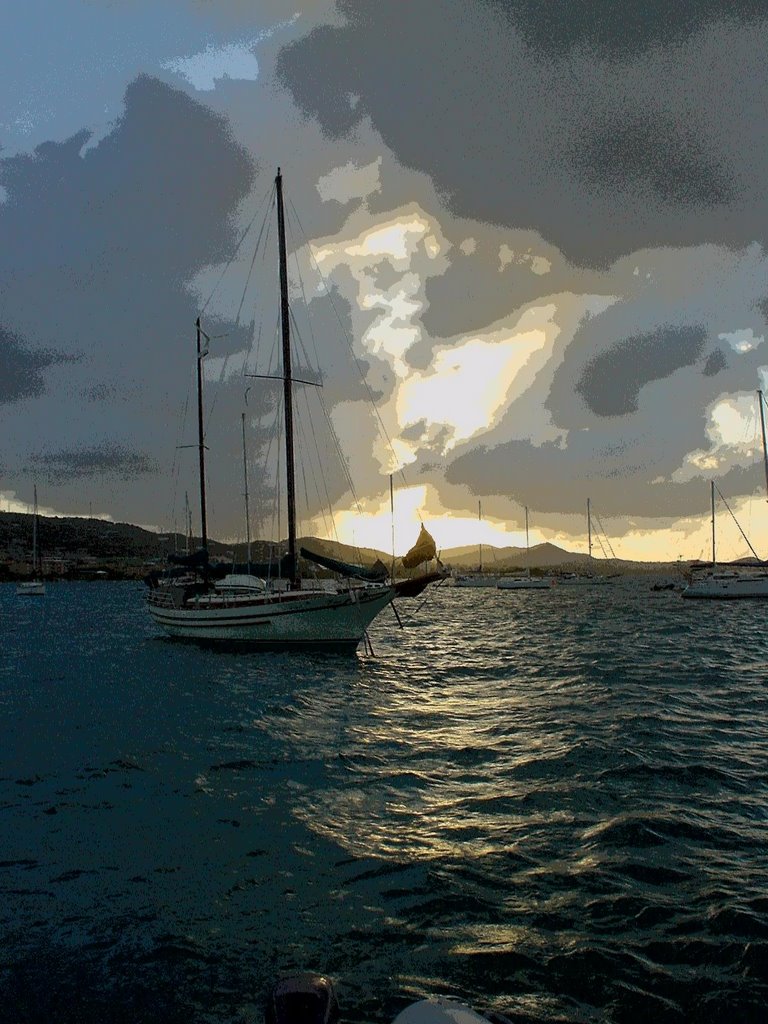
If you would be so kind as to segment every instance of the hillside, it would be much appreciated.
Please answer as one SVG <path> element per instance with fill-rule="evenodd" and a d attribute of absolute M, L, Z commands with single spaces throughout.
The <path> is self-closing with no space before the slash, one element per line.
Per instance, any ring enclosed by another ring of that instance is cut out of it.
<path fill-rule="evenodd" d="M 69 576 L 88 575 L 99 569 L 113 576 L 141 577 L 152 566 L 165 563 L 169 553 L 185 551 L 185 538 L 179 534 L 158 534 L 131 524 L 108 522 L 101 519 L 40 516 L 38 528 L 39 547 L 46 574 Z M 518 570 L 530 563 L 531 569 L 554 569 L 579 570 L 589 560 L 586 554 L 567 551 L 549 542 L 531 547 L 527 561 L 525 548 L 483 546 L 483 563 L 486 570 L 503 573 Z M 0 512 L 0 571 L 6 578 L 25 574 L 31 556 L 32 518 L 31 514 Z M 389 566 L 392 554 L 371 549 L 359 549 L 332 541 L 301 537 L 298 544 L 341 560 L 371 564 L 379 558 Z M 479 548 L 475 545 L 444 550 L 439 554 L 445 566 L 465 571 L 478 568 Z M 671 563 L 645 563 L 616 560 L 593 559 L 591 566 L 596 571 L 616 572 L 661 570 L 670 568 Z M 214 559 L 245 561 L 245 544 L 229 544 L 209 540 L 209 549 Z M 274 545 L 264 542 L 253 542 L 252 559 L 267 560 Z"/>

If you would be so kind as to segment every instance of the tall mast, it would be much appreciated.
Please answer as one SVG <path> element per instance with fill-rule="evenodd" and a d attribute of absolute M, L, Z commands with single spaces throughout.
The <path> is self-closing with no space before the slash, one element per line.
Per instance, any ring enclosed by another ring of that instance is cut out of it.
<path fill-rule="evenodd" d="M 711 515 L 712 537 L 712 562 L 713 570 L 716 566 L 716 548 L 715 525 L 715 483 L 713 479 L 711 482 Z"/>
<path fill-rule="evenodd" d="M 37 538 L 38 516 L 38 508 L 36 483 L 33 488 L 33 544 L 32 567 L 33 576 L 37 573 Z"/>
<path fill-rule="evenodd" d="M 479 570 L 482 574 L 482 541 L 480 541 L 479 548 Z M 478 518 L 480 524 L 482 520 L 482 514 L 481 503 L 482 502 L 478 501 Z"/>
<path fill-rule="evenodd" d="M 526 505 L 525 510 L 525 523 L 526 545 L 526 560 L 527 574 L 530 578 L 529 542 L 529 530 L 528 509 Z"/>
<path fill-rule="evenodd" d="M 279 167 L 275 179 L 277 206 L 278 226 L 282 343 L 284 397 L 287 502 L 288 506 L 288 554 L 292 585 L 298 585 L 296 550 L 296 513 L 292 383 L 288 293 L 285 227 L 281 171 Z"/>
<path fill-rule="evenodd" d="M 587 502 L 587 514 L 588 536 L 588 551 L 589 559 L 592 560 L 592 542 L 591 519 L 591 515 L 590 500 L 588 497 Z"/>
<path fill-rule="evenodd" d="M 189 502 L 188 492 L 185 490 L 185 551 L 186 555 L 190 555 L 192 534 L 191 513 Z"/>
<path fill-rule="evenodd" d="M 768 447 L 766 444 L 766 431 L 764 411 L 764 401 L 763 392 L 759 388 L 757 392 L 760 414 L 762 437 L 764 465 L 765 471 L 767 497 L 768 495 Z"/>
<path fill-rule="evenodd" d="M 395 530 L 394 507 L 393 475 L 390 473 L 390 495 L 391 515 L 392 537 L 392 565 L 391 578 L 394 582 L 395 574 Z"/>
<path fill-rule="evenodd" d="M 249 510 L 249 500 L 248 483 L 247 460 L 245 430 L 245 413 L 241 413 L 242 427 L 243 466 L 244 472 L 244 489 L 245 511 L 248 573 L 250 573 L 251 553 L 250 523 Z"/>
<path fill-rule="evenodd" d="M 200 322 L 200 316 L 196 321 L 197 355 L 197 387 L 198 421 L 199 478 L 201 519 L 201 547 L 206 553 L 208 544 L 207 529 L 205 480 L 204 439 L 203 404 L 202 391 L 202 363 L 205 353 L 202 348 L 201 338 L 203 334 Z"/>

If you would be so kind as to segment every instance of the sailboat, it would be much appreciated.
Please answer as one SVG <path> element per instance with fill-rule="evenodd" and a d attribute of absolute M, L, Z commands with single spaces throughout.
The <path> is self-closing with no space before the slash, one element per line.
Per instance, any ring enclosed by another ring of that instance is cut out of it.
<path fill-rule="evenodd" d="M 32 579 L 19 582 L 16 587 L 16 593 L 20 596 L 45 596 L 45 583 L 38 578 L 40 574 L 40 565 L 38 551 L 38 513 L 37 490 L 35 484 L 34 489 L 33 520 L 32 578 Z"/>
<path fill-rule="evenodd" d="M 209 562 L 206 503 L 202 365 L 209 339 L 196 319 L 199 484 L 200 492 L 201 549 L 186 559 L 176 558 L 177 574 L 149 574 L 147 603 L 152 618 L 170 637 L 218 646 L 264 649 L 313 649 L 354 651 L 367 634 L 367 628 L 377 615 L 398 596 L 411 596 L 439 577 L 435 573 L 395 583 L 383 565 L 368 568 L 326 558 L 304 548 L 297 550 L 296 486 L 292 365 L 283 182 L 279 168 L 274 182 L 277 213 L 284 428 L 288 531 L 287 553 L 281 561 L 277 580 L 265 580 L 249 560 L 244 572 L 223 572 Z M 298 555 L 342 574 L 343 579 L 318 581 L 300 578 Z M 422 546 L 412 558 L 419 559 L 426 548 Z"/>
<path fill-rule="evenodd" d="M 483 547 L 482 542 L 479 545 L 479 559 L 478 572 L 473 574 L 459 574 L 454 576 L 454 584 L 458 587 L 490 587 L 495 588 L 499 578 L 495 575 L 484 573 L 483 568 Z M 478 501 L 478 521 L 482 523 L 482 506 L 480 501 Z"/>
<path fill-rule="evenodd" d="M 687 599 L 713 599 L 768 598 L 768 571 L 740 571 L 736 569 L 718 569 L 716 551 L 715 481 L 710 481 L 711 507 L 712 553 L 712 564 L 709 573 L 692 580 L 682 592 L 681 596 Z M 762 391 L 758 389 L 757 394 L 760 417 L 766 489 L 768 495 L 768 445 L 766 441 L 766 431 L 764 409 L 765 399 Z M 741 533 L 758 562 L 761 561 L 732 512 L 731 513 Z"/>
<path fill-rule="evenodd" d="M 715 482 L 711 481 L 712 564 L 711 569 L 707 574 L 694 579 L 683 590 L 681 596 L 687 599 L 741 599 L 768 598 L 768 571 L 746 571 L 735 569 L 717 569 L 716 553 Z"/>
<path fill-rule="evenodd" d="M 609 577 L 595 574 L 591 569 L 585 573 L 568 572 L 557 577 L 557 585 L 581 586 L 605 584 L 609 581 Z M 592 522 L 591 501 L 588 497 L 586 505 L 587 528 L 588 534 L 588 556 L 590 568 L 594 564 L 593 549 L 593 535 Z"/>
<path fill-rule="evenodd" d="M 498 589 L 507 590 L 543 590 L 551 588 L 553 582 L 551 578 L 543 577 L 535 577 L 531 575 L 530 565 L 528 508 L 525 507 L 526 560 L 525 576 L 508 576 L 500 578 L 497 584 Z"/>

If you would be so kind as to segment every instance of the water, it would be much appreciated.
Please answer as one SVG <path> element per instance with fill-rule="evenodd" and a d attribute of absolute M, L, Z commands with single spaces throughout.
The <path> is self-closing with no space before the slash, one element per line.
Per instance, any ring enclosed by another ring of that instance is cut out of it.
<path fill-rule="evenodd" d="M 10 586 L 0 586 L 0 938 L 0 1020 L 11 1023 L 260 1022 L 265 995 L 278 976 L 307 968 L 334 977 L 345 1021 L 387 1023 L 409 1002 L 431 993 L 448 994 L 522 1022 L 762 1022 L 768 993 L 768 634 L 762 602 L 691 603 L 635 580 L 605 587 L 519 593 L 439 588 L 427 602 L 401 601 L 405 631 L 386 610 L 371 630 L 375 657 L 218 654 L 162 640 L 147 617 L 140 584 L 53 584 L 44 599 L 18 599 Z"/>

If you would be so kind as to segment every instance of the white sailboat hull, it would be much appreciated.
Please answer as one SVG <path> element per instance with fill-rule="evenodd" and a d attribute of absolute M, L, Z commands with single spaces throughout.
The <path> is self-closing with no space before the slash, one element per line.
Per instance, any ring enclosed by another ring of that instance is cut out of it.
<path fill-rule="evenodd" d="M 458 587 L 477 587 L 496 588 L 498 581 L 498 577 L 494 576 L 477 575 L 471 576 L 456 576 L 454 579 L 454 585 Z"/>
<path fill-rule="evenodd" d="M 548 578 L 538 577 L 524 577 L 520 578 L 503 578 L 498 581 L 497 588 L 501 590 L 544 590 L 552 588 L 552 580 Z"/>
<path fill-rule="evenodd" d="M 609 582 L 608 578 L 599 576 L 592 577 L 588 576 L 578 576 L 570 578 L 557 578 L 557 586 L 588 586 L 603 585 Z"/>
<path fill-rule="evenodd" d="M 15 593 L 19 596 L 45 596 L 45 585 L 43 581 L 31 580 L 33 581 L 22 581 L 17 584 Z"/>
<path fill-rule="evenodd" d="M 171 637 L 212 645 L 228 645 L 269 649 L 311 648 L 318 649 L 355 650 L 370 623 L 392 600 L 396 591 L 390 586 L 352 588 L 334 593 L 319 591 L 290 591 L 279 594 L 231 596 L 204 594 L 184 600 L 182 587 L 161 587 L 151 593 L 148 599 L 149 610 L 154 621 Z"/>
<path fill-rule="evenodd" d="M 768 574 L 752 574 L 748 575 L 728 574 L 712 574 L 702 579 L 693 580 L 682 592 L 682 597 L 688 599 L 741 599 L 768 598 Z"/>

